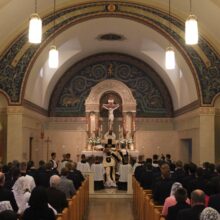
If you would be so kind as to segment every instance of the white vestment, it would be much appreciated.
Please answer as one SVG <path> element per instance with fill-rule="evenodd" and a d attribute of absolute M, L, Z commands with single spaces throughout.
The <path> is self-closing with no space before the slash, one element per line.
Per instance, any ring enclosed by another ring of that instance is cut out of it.
<path fill-rule="evenodd" d="M 132 174 L 132 166 L 129 164 L 120 164 L 119 169 L 119 173 L 120 177 L 119 178 L 119 182 L 127 182 L 128 178 L 128 176 L 131 172 Z"/>
<path fill-rule="evenodd" d="M 88 162 L 83 163 L 83 161 L 82 163 L 81 161 L 77 163 L 77 170 L 81 171 L 81 173 L 90 172 L 90 166 Z"/>
<path fill-rule="evenodd" d="M 91 167 L 91 172 L 94 172 L 94 181 L 103 181 L 104 179 L 105 170 L 103 164 L 92 164 Z"/>
<path fill-rule="evenodd" d="M 103 163 L 104 169 L 105 167 L 106 179 L 105 186 L 110 187 L 116 187 L 115 178 L 115 167 L 116 163 L 114 159 L 110 156 L 108 156 L 104 159 Z"/>

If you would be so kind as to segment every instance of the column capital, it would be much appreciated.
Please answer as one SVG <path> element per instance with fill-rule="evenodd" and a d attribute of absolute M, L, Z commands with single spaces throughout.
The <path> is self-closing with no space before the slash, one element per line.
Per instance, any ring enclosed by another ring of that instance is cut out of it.
<path fill-rule="evenodd" d="M 8 116 L 10 114 L 23 114 L 24 110 L 25 109 L 21 106 L 8 106 L 7 108 L 7 112 Z"/>
<path fill-rule="evenodd" d="M 199 114 L 202 115 L 213 115 L 214 116 L 216 112 L 216 111 L 215 107 L 200 107 L 199 110 Z"/>

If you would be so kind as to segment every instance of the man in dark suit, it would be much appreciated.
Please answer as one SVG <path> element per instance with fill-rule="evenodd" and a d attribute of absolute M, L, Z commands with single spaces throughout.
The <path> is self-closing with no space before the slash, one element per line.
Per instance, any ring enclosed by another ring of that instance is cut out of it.
<path fill-rule="evenodd" d="M 166 220 L 176 220 L 177 216 L 179 211 L 185 209 L 190 208 L 190 205 L 186 203 L 187 195 L 187 193 L 185 189 L 183 188 L 179 188 L 175 193 L 175 197 L 177 204 L 168 208 L 168 214 L 166 218 Z"/>
<path fill-rule="evenodd" d="M 84 178 L 82 174 L 79 170 L 76 169 L 77 165 L 77 163 L 75 162 L 71 162 L 73 163 L 68 162 L 65 166 L 67 167 L 69 171 L 67 177 L 68 179 L 72 180 L 72 181 L 74 185 L 76 190 L 78 190 L 84 180 Z"/>
<path fill-rule="evenodd" d="M 202 190 L 198 189 L 196 190 L 194 190 L 191 194 L 191 208 L 182 210 L 180 211 L 179 212 L 177 216 L 177 220 L 199 220 L 201 212 L 202 212 L 205 207 L 205 194 Z"/>
<path fill-rule="evenodd" d="M 170 194 L 171 188 L 174 181 L 173 180 L 171 177 L 169 165 L 165 162 L 164 162 L 160 165 L 161 175 L 161 176 L 155 180 L 155 184 L 153 185 L 153 189 L 152 193 L 153 195 L 153 199 L 156 204 L 163 205 L 165 200 Z"/>
<path fill-rule="evenodd" d="M 11 206 L 16 213 L 18 211 L 18 207 L 14 197 L 14 193 L 13 195 L 12 191 L 8 190 L 9 189 L 4 188 L 5 181 L 5 177 L 4 173 L 0 172 L 0 202 L 7 201 L 9 201 L 11 205 Z"/>
<path fill-rule="evenodd" d="M 50 186 L 47 190 L 48 202 L 53 208 L 55 208 L 58 213 L 61 213 L 64 208 L 68 206 L 68 205 L 65 193 L 56 188 L 60 183 L 60 177 L 57 175 L 52 175 L 50 179 Z"/>
<path fill-rule="evenodd" d="M 210 196 L 209 199 L 208 206 L 213 208 L 216 209 L 220 214 L 220 202 L 219 202 L 220 200 L 220 189 L 218 189 L 218 191 L 219 193 L 215 194 Z M 215 186 L 217 187 L 215 188 L 220 188 L 220 184 L 219 186 Z"/>

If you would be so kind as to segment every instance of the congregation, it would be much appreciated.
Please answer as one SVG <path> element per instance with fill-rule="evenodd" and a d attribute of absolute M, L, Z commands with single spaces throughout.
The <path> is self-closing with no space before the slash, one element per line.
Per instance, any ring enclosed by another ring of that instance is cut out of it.
<path fill-rule="evenodd" d="M 120 190 L 126 190 L 128 175 L 133 173 L 135 178 L 143 189 L 152 190 L 152 197 L 155 204 L 164 206 L 161 215 L 167 220 L 182 220 L 189 219 L 193 220 L 214 219 L 219 219 L 220 205 L 220 165 L 216 165 L 205 161 L 201 167 L 191 162 L 184 164 L 181 160 L 173 162 L 170 155 L 163 156 L 153 155 L 153 157 L 144 160 L 143 156 L 139 156 L 137 162 L 131 165 L 128 160 L 129 156 L 125 155 L 121 161 L 116 164 L 116 157 L 107 151 L 105 158 L 95 157 L 91 165 L 83 153 L 81 159 L 78 163 L 71 161 L 71 154 L 65 154 L 63 159 L 60 163 L 56 159 L 56 153 L 51 153 L 51 159 L 46 163 L 43 161 L 39 161 L 39 166 L 37 169 L 32 161 L 19 163 L 18 161 L 11 162 L 6 165 L 0 164 L 0 219 L 10 219 L 10 216 L 15 219 L 56 219 L 56 215 L 61 212 L 67 205 L 67 199 L 72 197 L 79 188 L 84 180 L 84 173 L 92 172 L 94 176 L 94 189 L 99 190 L 108 187 L 116 187 Z M 9 216 L 8 218 L 3 216 Z"/>
<path fill-rule="evenodd" d="M 84 180 L 84 177 L 81 172 L 76 169 L 77 164 L 70 159 L 70 154 L 66 154 L 65 160 L 61 161 L 62 166 L 59 172 L 58 168 L 58 164 L 56 160 L 56 153 L 51 153 L 51 160 L 47 162 L 39 161 L 39 167 L 36 168 L 33 161 L 19 163 L 18 161 L 9 162 L 7 165 L 0 164 L 0 219 L 11 219 L 36 220 L 40 219 L 55 220 L 58 213 L 62 213 L 62 210 L 68 206 L 67 199 L 71 199 L 81 185 Z"/>
<path fill-rule="evenodd" d="M 135 170 L 134 175 L 141 187 L 146 190 L 147 189 L 152 190 L 152 198 L 155 205 L 163 206 L 161 215 L 167 220 L 187 220 L 219 219 L 220 205 L 220 165 L 216 165 L 208 162 L 204 162 L 201 167 L 191 162 L 184 164 L 179 160 L 174 163 L 171 159 L 170 154 L 160 157 L 157 155 L 153 155 L 153 158 L 147 158 L 145 162 L 141 161 L 139 163 Z"/>

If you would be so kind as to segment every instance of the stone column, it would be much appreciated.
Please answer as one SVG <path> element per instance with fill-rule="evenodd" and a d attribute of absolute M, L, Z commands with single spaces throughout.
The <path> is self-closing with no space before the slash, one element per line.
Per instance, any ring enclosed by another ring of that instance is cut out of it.
<path fill-rule="evenodd" d="M 17 159 L 15 160 L 22 161 L 23 159 L 23 153 L 24 155 L 23 148 L 23 125 L 22 127 L 23 121 L 23 107 L 19 106 L 9 106 L 7 109 L 7 160 L 8 162 Z"/>
<path fill-rule="evenodd" d="M 195 158 L 197 153 L 199 156 L 199 163 L 201 163 L 205 161 L 208 161 L 214 163 L 215 161 L 215 108 L 213 107 L 201 107 L 200 110 L 200 119 L 199 138 L 199 152 L 195 153 Z"/>

